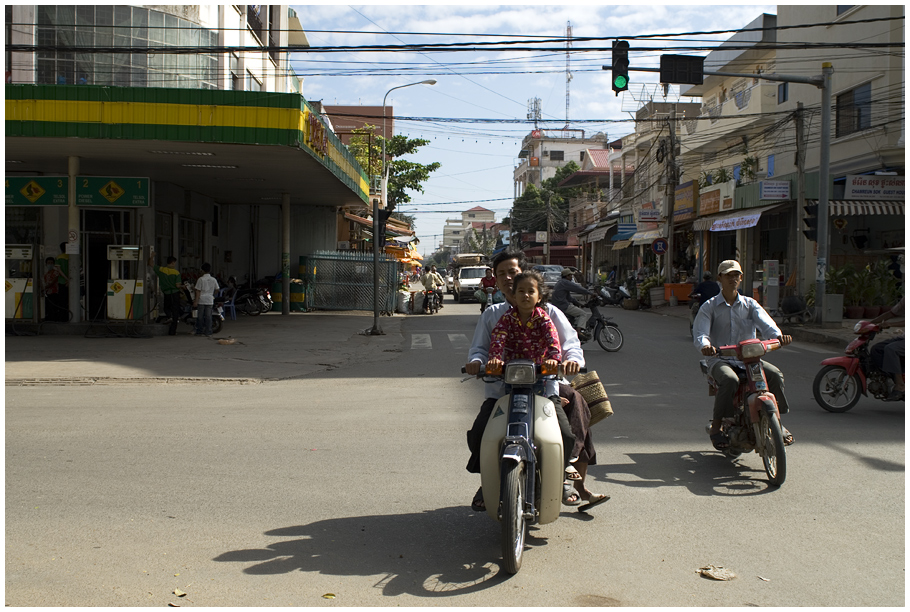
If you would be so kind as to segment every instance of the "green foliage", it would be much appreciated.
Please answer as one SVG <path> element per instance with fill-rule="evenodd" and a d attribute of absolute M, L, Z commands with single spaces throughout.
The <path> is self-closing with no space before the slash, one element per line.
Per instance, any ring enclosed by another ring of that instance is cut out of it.
<path fill-rule="evenodd" d="M 564 166 L 558 168 L 554 177 L 544 180 L 540 189 L 533 185 L 528 185 L 523 194 L 514 200 L 511 216 L 513 232 L 523 232 L 544 231 L 551 229 L 555 232 L 563 232 L 566 228 L 568 217 L 569 199 L 575 197 L 582 193 L 582 189 L 577 187 L 559 189 L 558 184 L 566 178 L 580 169 L 575 161 L 571 161 Z"/>
<path fill-rule="evenodd" d="M 495 248 L 497 243 L 497 235 L 483 228 L 480 234 L 475 231 L 469 231 L 463 243 L 463 252 L 472 253 L 481 253 L 486 256 L 490 256 Z"/>

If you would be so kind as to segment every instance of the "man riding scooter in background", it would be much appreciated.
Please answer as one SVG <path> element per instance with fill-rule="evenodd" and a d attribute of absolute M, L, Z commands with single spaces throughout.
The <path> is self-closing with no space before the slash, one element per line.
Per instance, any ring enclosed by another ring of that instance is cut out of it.
<path fill-rule="evenodd" d="M 710 272 L 705 272 L 703 276 L 703 281 L 697 285 L 689 296 L 691 301 L 690 308 L 690 333 L 692 332 L 694 321 L 700 307 L 711 298 L 718 294 L 721 290 L 719 284 L 712 280 L 712 276 Z"/>
<path fill-rule="evenodd" d="M 591 312 L 584 310 L 578 302 L 572 297 L 571 293 L 598 295 L 573 281 L 574 276 L 572 271 L 567 268 L 562 270 L 562 279 L 558 281 L 553 290 L 550 302 L 568 316 L 574 318 L 573 326 L 579 335 L 585 340 L 590 340 L 590 333 L 586 330 L 586 325 L 591 316 Z"/>

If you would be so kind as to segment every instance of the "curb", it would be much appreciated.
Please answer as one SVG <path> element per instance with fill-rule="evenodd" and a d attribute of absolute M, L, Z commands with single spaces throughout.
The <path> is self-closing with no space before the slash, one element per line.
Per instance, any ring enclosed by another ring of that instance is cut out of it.
<path fill-rule="evenodd" d="M 226 384 L 255 385 L 282 379 L 238 378 L 173 377 L 160 377 L 142 378 L 134 377 L 126 378 L 104 377 L 71 377 L 67 378 L 40 378 L 6 379 L 6 386 L 22 387 L 29 386 L 54 385 L 69 386 L 80 386 L 138 384 L 146 385 L 151 384 Z"/>

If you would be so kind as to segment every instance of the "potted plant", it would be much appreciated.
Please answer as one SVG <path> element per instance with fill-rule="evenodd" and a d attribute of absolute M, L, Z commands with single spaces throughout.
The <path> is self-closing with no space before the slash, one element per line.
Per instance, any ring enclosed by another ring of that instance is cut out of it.
<path fill-rule="evenodd" d="M 873 305 L 880 306 L 880 313 L 893 307 L 900 298 L 898 282 L 888 265 L 890 263 L 886 260 L 880 260 L 870 265 L 870 271 L 875 283 L 875 295 L 873 299 Z"/>

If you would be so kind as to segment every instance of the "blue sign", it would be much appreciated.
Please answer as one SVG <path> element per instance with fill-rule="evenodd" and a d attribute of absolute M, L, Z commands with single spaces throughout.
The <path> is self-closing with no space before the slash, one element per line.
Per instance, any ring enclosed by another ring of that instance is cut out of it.
<path fill-rule="evenodd" d="M 658 238 L 653 241 L 651 246 L 652 250 L 655 254 L 660 255 L 667 253 L 669 245 L 667 240 L 663 238 Z"/>

